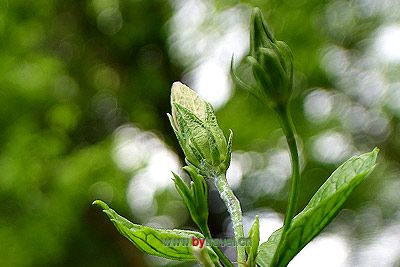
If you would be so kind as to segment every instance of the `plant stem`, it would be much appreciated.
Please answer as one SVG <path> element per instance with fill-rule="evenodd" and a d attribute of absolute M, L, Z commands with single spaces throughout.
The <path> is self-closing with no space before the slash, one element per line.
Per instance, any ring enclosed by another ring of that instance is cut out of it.
<path fill-rule="evenodd" d="M 193 251 L 194 256 L 196 257 L 198 262 L 204 267 L 215 267 L 215 265 L 213 261 L 211 259 L 207 251 L 207 250 L 196 247 L 193 247 L 192 251 Z M 217 266 L 220 267 L 221 265 Z"/>
<path fill-rule="evenodd" d="M 299 188 L 300 178 L 301 180 L 300 171 L 300 166 L 299 162 L 298 149 L 296 141 L 294 132 L 295 132 L 290 112 L 288 107 L 282 107 L 277 109 L 277 111 L 284 134 L 286 138 L 290 153 L 292 170 L 290 190 L 288 203 L 287 210 L 284 221 L 283 229 L 277 249 L 273 258 L 271 266 L 275 266 L 279 258 L 278 251 L 280 251 L 285 239 L 286 234 L 288 230 L 295 215 L 296 207 L 298 200 Z"/>
<path fill-rule="evenodd" d="M 234 267 L 234 266 L 231 262 L 220 249 L 216 246 L 214 246 L 212 245 L 211 247 L 215 253 L 216 253 L 220 260 L 223 264 L 226 267 Z M 206 238 L 207 239 L 211 239 L 212 237 L 211 233 L 208 227 L 207 225 L 206 228 L 201 230 Z"/>
<path fill-rule="evenodd" d="M 290 153 L 291 157 L 292 173 L 291 180 L 290 191 L 287 209 L 284 222 L 284 233 L 289 228 L 292 220 L 295 215 L 296 207 L 298 200 L 299 189 L 300 177 L 300 166 L 299 161 L 298 150 L 294 132 L 294 127 L 290 113 L 288 108 L 282 108 L 278 114 L 280 119 L 281 125 L 286 138 Z"/>
<path fill-rule="evenodd" d="M 243 223 L 242 214 L 240 203 L 230 188 L 225 174 L 217 175 L 213 179 L 221 198 L 224 202 L 227 207 L 228 211 L 230 215 L 233 226 L 234 233 L 236 241 L 236 245 L 237 257 L 238 266 L 245 266 L 246 258 L 245 251 L 245 247 L 241 246 L 238 241 L 242 240 L 244 237 Z"/>

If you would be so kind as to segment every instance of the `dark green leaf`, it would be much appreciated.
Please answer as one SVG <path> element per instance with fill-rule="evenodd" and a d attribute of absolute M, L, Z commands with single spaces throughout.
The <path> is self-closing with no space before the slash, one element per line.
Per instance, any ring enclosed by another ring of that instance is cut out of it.
<path fill-rule="evenodd" d="M 257 262 L 260 266 L 286 266 L 295 255 L 308 243 L 325 228 L 326 225 L 335 217 L 346 200 L 354 190 L 374 168 L 378 152 L 377 148 L 370 152 L 359 156 L 353 157 L 340 166 L 327 180 L 320 188 L 312 198 L 303 211 L 294 218 L 290 227 L 284 237 L 281 247 L 278 246 L 282 233 L 282 228 L 273 233 L 267 242 L 263 243 L 260 247 Z"/>

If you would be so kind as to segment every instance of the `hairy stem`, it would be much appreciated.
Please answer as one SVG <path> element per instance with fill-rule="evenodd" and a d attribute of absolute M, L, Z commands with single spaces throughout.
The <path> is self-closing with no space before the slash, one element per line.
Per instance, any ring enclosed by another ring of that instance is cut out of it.
<path fill-rule="evenodd" d="M 223 174 L 218 176 L 214 177 L 214 181 L 221 198 L 224 202 L 227 207 L 228 211 L 230 215 L 233 227 L 236 243 L 237 256 L 238 266 L 245 266 L 246 259 L 245 250 L 245 246 L 240 246 L 239 241 L 241 241 L 244 237 L 243 223 L 242 214 L 240 203 L 230 188 L 225 174 Z"/>

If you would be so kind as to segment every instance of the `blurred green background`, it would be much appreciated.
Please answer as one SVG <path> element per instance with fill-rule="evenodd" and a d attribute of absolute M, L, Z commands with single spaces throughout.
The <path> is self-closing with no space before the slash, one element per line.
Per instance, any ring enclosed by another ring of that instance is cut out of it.
<path fill-rule="evenodd" d="M 170 87 L 173 81 L 182 80 L 215 106 L 221 128 L 234 131 L 234 155 L 228 178 L 243 206 L 246 230 L 257 212 L 261 217 L 261 238 L 264 242 L 270 233 L 281 225 L 286 204 L 290 163 L 286 145 L 274 114 L 246 92 L 234 88 L 229 77 L 229 63 L 233 53 L 237 63 L 247 53 L 249 17 L 252 5 L 260 7 L 278 39 L 286 41 L 293 50 L 295 61 L 295 95 L 292 108 L 301 146 L 303 177 L 299 210 L 335 168 L 352 155 L 380 147 L 379 165 L 372 175 L 358 188 L 344 209 L 329 227 L 294 260 L 291 266 L 400 266 L 400 164 L 400 2 L 396 0 L 354 0 L 350 1 L 288 0 L 249 1 L 211 0 L 96 0 L 44 1 L 0 0 L 0 266 L 194 266 L 145 256 L 120 235 L 100 210 L 90 205 L 94 199 L 103 199 L 121 214 L 135 222 L 156 227 L 195 229 L 172 183 L 170 171 L 178 171 L 183 162 L 183 157 L 168 121 Z M 215 190 L 210 187 L 210 226 L 215 237 L 232 236 L 227 214 Z"/>

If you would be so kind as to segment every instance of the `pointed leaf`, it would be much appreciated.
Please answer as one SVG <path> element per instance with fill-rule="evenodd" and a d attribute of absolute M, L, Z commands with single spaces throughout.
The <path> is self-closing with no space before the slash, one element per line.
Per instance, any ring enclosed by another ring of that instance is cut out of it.
<path fill-rule="evenodd" d="M 197 232 L 185 230 L 181 230 L 173 229 L 175 230 L 156 229 L 149 227 L 134 224 L 118 214 L 113 210 L 109 208 L 107 204 L 97 199 L 93 204 L 100 206 L 107 215 L 119 232 L 134 244 L 139 249 L 144 252 L 152 255 L 174 260 L 189 261 L 195 261 L 196 259 L 192 251 L 191 241 L 193 237 L 204 238 L 203 235 Z"/>
<path fill-rule="evenodd" d="M 253 224 L 249 232 L 249 237 L 251 240 L 251 246 L 246 248 L 246 251 L 248 255 L 247 264 L 247 266 L 252 267 L 256 266 L 256 259 L 258 252 L 259 243 L 260 239 L 259 224 L 259 219 L 258 215 L 257 215 Z"/>
<path fill-rule="evenodd" d="M 184 183 L 180 177 L 174 174 L 175 178 L 173 179 L 179 184 L 177 188 L 183 199 L 189 211 L 191 217 L 201 231 L 207 230 L 208 212 L 208 189 L 206 181 L 205 182 L 204 177 L 199 174 L 193 166 L 187 166 L 182 168 L 188 173 L 192 180 L 190 188 Z M 180 190 L 185 190 L 185 193 L 181 193 Z"/>
<path fill-rule="evenodd" d="M 184 181 L 175 173 L 173 171 L 172 173 L 174 177 L 173 180 L 175 184 L 175 187 L 182 198 L 186 206 L 190 209 L 189 207 L 193 201 L 193 195 L 191 191 Z"/>
<path fill-rule="evenodd" d="M 198 209 L 207 211 L 207 218 L 208 216 L 208 187 L 204 177 L 199 174 L 198 173 L 194 167 L 188 166 L 183 167 L 183 168 L 189 175 L 192 181 L 191 188 L 191 189 L 193 193 L 194 200 L 198 206 Z"/>
<path fill-rule="evenodd" d="M 257 262 L 261 267 L 272 266 L 286 266 L 295 255 L 318 234 L 322 231 L 325 227 L 337 214 L 347 199 L 353 191 L 365 178 L 374 168 L 378 152 L 377 148 L 371 152 L 358 156 L 353 157 L 340 166 L 335 171 L 320 188 L 312 198 L 303 211 L 294 218 L 290 227 L 284 238 L 282 245 L 278 248 L 279 241 L 282 235 L 282 228 L 273 233 L 267 242 L 263 243 L 260 247 Z"/>

